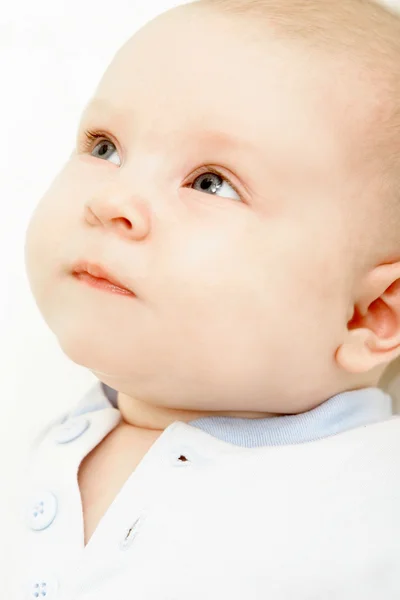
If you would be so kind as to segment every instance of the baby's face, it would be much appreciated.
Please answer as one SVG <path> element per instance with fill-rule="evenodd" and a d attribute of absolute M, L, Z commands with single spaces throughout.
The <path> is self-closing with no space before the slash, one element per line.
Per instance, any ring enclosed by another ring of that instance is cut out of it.
<path fill-rule="evenodd" d="M 340 116 L 341 91 L 334 99 L 330 96 L 331 83 L 325 71 L 264 35 L 263 40 L 237 22 L 200 10 L 198 14 L 181 7 L 157 18 L 133 37 L 119 52 L 102 79 L 80 122 L 76 148 L 41 200 L 28 229 L 26 244 L 27 271 L 37 304 L 65 353 L 75 362 L 92 370 L 102 381 L 123 392 L 165 407 L 218 411 L 298 412 L 313 407 L 337 374 L 334 356 L 348 322 L 350 280 L 345 268 L 345 205 L 362 180 L 354 160 L 357 139 L 350 124 L 355 115 Z M 79 258 L 101 264 L 136 294 L 136 298 L 94 289 L 72 275 L 74 264 Z M 99 133 L 97 141 L 86 140 L 85 130 Z M 352 171 L 346 168 L 352 155 Z"/>

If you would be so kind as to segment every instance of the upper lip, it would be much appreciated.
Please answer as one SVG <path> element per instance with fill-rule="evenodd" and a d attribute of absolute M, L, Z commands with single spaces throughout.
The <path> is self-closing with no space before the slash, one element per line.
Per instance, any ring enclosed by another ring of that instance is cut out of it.
<path fill-rule="evenodd" d="M 97 278 L 104 279 L 108 281 L 114 285 L 120 288 L 124 289 L 133 293 L 130 289 L 125 286 L 122 282 L 103 267 L 101 265 L 83 260 L 78 262 L 74 265 L 73 272 L 75 274 L 85 272 Z"/>

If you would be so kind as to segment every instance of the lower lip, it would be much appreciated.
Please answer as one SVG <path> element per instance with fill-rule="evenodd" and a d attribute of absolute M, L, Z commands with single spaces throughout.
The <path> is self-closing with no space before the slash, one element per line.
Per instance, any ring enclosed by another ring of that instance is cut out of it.
<path fill-rule="evenodd" d="M 105 279 L 97 278 L 92 276 L 86 272 L 76 273 L 75 277 L 93 287 L 116 294 L 135 297 L 135 294 L 134 294 L 128 290 L 119 287 L 113 284 Z"/>

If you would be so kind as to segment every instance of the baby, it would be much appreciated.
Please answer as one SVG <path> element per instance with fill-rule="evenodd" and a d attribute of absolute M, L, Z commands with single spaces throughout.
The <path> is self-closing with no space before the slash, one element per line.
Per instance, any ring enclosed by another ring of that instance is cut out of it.
<path fill-rule="evenodd" d="M 384 8 L 366 0 L 200 0 L 160 14 L 124 44 L 105 72 L 80 121 L 75 149 L 37 207 L 26 234 L 26 264 L 30 285 L 41 314 L 68 358 L 91 371 L 99 381 L 69 411 L 47 425 L 34 440 L 27 471 L 20 573 L 21 597 L 54 600 L 396 600 L 400 598 L 400 418 L 393 413 L 391 396 L 378 387 L 379 378 L 400 352 L 400 20 Z"/>

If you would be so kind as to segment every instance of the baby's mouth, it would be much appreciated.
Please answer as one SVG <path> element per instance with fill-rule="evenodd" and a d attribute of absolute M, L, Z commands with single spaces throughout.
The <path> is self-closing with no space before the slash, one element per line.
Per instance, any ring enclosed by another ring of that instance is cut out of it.
<path fill-rule="evenodd" d="M 127 288 L 115 277 L 105 269 L 99 265 L 81 261 L 75 265 L 72 272 L 75 277 L 93 287 L 111 292 L 135 297 L 136 295 L 131 290 Z"/>

